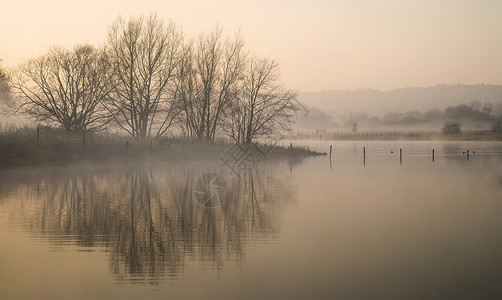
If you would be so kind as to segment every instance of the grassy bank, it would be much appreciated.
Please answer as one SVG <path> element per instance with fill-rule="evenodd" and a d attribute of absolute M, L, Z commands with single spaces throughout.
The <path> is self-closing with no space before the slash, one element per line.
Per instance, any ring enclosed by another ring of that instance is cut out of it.
<path fill-rule="evenodd" d="M 123 162 L 131 160 L 152 159 L 173 160 L 171 161 L 206 159 L 218 160 L 222 158 L 237 159 L 252 159 L 256 160 L 290 158 L 300 158 L 309 156 L 324 155 L 319 153 L 298 147 L 290 147 L 286 148 L 268 145 L 255 144 L 251 145 L 237 145 L 229 142 L 205 143 L 193 143 L 180 139 L 169 139 L 165 138 L 145 141 L 139 141 L 125 136 L 101 134 L 69 134 L 63 131 L 45 128 L 39 129 L 26 127 L 0 131 L 0 167 L 52 165 L 86 161 L 93 162 Z"/>

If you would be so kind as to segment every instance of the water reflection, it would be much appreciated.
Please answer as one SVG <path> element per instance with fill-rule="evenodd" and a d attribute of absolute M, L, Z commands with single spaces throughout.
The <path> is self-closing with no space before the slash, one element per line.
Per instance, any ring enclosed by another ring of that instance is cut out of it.
<path fill-rule="evenodd" d="M 166 278 L 176 278 L 184 269 L 186 263 L 193 262 L 200 263 L 204 268 L 221 270 L 229 260 L 240 264 L 244 258 L 246 247 L 250 242 L 273 240 L 278 231 L 278 218 L 283 204 L 296 200 L 287 179 L 278 177 L 267 171 L 261 172 L 256 171 L 237 176 L 220 176 L 226 183 L 226 189 L 220 205 L 209 208 L 200 204 L 193 190 L 201 189 L 195 183 L 205 172 L 196 168 L 153 169 L 149 167 L 135 167 L 118 170 L 98 171 L 87 169 L 54 172 L 50 175 L 40 175 L 33 179 L 24 179 L 24 185 L 18 181 L 10 184 L 18 188 L 9 187 L 9 182 L 1 182 L 0 190 L 8 191 L 9 202 L 2 204 L 10 214 L 10 223 L 32 233 L 41 240 L 60 247 L 74 247 L 78 250 L 105 250 L 109 256 L 110 269 L 119 282 L 135 282 L 157 284 Z"/>

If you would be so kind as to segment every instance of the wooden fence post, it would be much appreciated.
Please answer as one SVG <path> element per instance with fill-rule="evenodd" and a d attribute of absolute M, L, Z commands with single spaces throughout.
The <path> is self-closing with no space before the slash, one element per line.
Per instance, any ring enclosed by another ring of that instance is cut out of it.
<path fill-rule="evenodd" d="M 365 165 L 366 151 L 364 146 L 363 149 L 363 164 Z"/>

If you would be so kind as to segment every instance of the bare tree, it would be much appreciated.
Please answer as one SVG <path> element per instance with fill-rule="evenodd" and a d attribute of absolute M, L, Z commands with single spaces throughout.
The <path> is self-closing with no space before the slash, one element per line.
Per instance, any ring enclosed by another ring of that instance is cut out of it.
<path fill-rule="evenodd" d="M 101 106 L 101 101 L 108 96 L 109 90 L 107 71 L 108 61 L 104 52 L 89 45 L 80 45 L 70 50 L 59 48 L 52 48 L 46 55 L 30 60 L 18 68 L 11 78 L 14 96 L 14 100 L 12 104 L 18 112 L 23 112 L 29 114 L 37 121 L 58 125 L 69 131 L 97 131 L 103 129 L 109 121 L 109 117 Z"/>
<path fill-rule="evenodd" d="M 286 90 L 279 84 L 278 80 L 279 66 L 274 60 L 253 58 L 248 61 L 239 92 L 229 108 L 225 112 L 227 126 L 222 127 L 225 132 L 238 143 L 250 143 L 256 138 L 262 136 L 268 136 L 284 130 L 289 130 L 295 115 L 295 112 L 299 109 L 295 102 L 296 92 L 291 92 Z"/>
<path fill-rule="evenodd" d="M 10 87 L 8 81 L 8 79 L 6 73 L 2 67 L 1 64 L 3 60 L 0 57 L 0 105 L 2 104 L 3 100 L 5 101 L 4 97 L 6 99 L 10 89 Z"/>
<path fill-rule="evenodd" d="M 196 136 L 197 129 L 201 127 L 202 119 L 198 113 L 202 110 L 198 107 L 201 89 L 199 88 L 196 73 L 194 62 L 193 45 L 193 40 L 184 44 L 176 78 L 175 101 L 180 104 L 183 112 L 179 117 L 182 131 L 183 131 L 185 135 L 192 138 Z"/>
<path fill-rule="evenodd" d="M 223 40 L 221 28 L 217 28 L 209 34 L 201 34 L 195 42 L 191 42 L 186 45 L 177 83 L 176 94 L 179 102 L 183 104 L 183 129 L 190 137 L 199 141 L 206 141 L 213 142 L 217 131 L 221 124 L 221 119 L 224 109 L 230 104 L 232 98 L 237 94 L 237 85 L 243 70 L 245 55 L 243 51 L 243 42 L 238 33 L 233 40 Z"/>
<path fill-rule="evenodd" d="M 1 65 L 1 64 L 3 60 L 3 59 L 0 58 L 0 81 L 3 82 L 6 78 L 6 76 L 5 71 L 4 71 L 2 66 Z"/>
<path fill-rule="evenodd" d="M 113 87 L 113 95 L 107 103 L 107 107 L 112 114 L 117 125 L 134 137 L 142 139 L 149 137 L 157 137 L 163 134 L 172 126 L 181 108 L 173 100 L 171 86 L 179 60 L 182 37 L 173 23 L 166 24 L 155 15 L 151 15 L 147 17 L 140 17 L 127 20 L 120 18 L 110 28 L 108 38 L 108 51 L 112 66 L 114 82 Z"/>

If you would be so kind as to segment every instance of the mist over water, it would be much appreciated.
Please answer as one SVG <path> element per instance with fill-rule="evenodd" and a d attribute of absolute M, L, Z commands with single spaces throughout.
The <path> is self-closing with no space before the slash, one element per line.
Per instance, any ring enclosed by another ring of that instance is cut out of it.
<path fill-rule="evenodd" d="M 114 165 L 78 165 L 56 168 L 14 169 L 0 172 L 0 293 L 6 299 L 135 299 L 142 296 L 151 299 L 179 298 L 240 299 L 352 299 L 495 298 L 502 295 L 500 280 L 502 276 L 502 223 L 500 219 L 502 186 L 502 142 L 430 142 L 296 141 L 312 149 L 327 152 L 333 146 L 331 161 L 327 156 L 291 161 L 261 161 L 249 172 L 237 176 L 217 162 L 197 163 L 191 162 Z M 435 161 L 430 155 L 435 148 Z M 363 146 L 367 156 L 363 161 Z M 30 289 L 23 288 L 30 281 Z"/>

